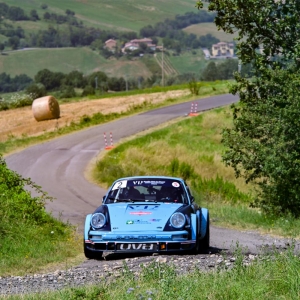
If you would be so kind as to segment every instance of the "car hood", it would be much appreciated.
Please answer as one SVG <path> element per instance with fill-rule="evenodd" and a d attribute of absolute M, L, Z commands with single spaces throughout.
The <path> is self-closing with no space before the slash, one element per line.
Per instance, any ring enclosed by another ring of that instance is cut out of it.
<path fill-rule="evenodd" d="M 142 204 L 132 203 L 130 204 L 118 203 L 107 205 L 109 212 L 110 222 L 112 231 L 140 231 L 155 230 L 162 231 L 166 223 L 173 213 L 179 209 L 183 205 L 179 203 L 160 203 Z"/>

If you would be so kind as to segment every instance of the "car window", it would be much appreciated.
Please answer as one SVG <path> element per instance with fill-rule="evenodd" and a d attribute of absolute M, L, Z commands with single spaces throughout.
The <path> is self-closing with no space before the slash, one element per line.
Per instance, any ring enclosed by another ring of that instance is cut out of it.
<path fill-rule="evenodd" d="M 142 178 L 144 179 L 128 180 L 124 180 L 116 182 L 112 187 L 109 193 L 109 201 L 115 202 L 123 200 L 144 201 L 166 202 L 181 203 L 188 203 L 187 196 L 185 190 L 180 182 L 173 179 L 148 179 Z"/>

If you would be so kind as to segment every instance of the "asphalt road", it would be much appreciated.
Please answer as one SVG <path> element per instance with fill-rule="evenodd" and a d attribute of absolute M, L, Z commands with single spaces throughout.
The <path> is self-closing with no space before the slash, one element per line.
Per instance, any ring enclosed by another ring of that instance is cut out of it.
<path fill-rule="evenodd" d="M 173 119 L 185 116 L 190 112 L 191 103 L 182 103 L 121 119 L 64 136 L 51 141 L 30 147 L 20 152 L 5 157 L 8 167 L 25 177 L 30 178 L 51 196 L 55 198 L 54 202 L 47 203 L 46 208 L 56 217 L 78 226 L 78 230 L 82 231 L 86 214 L 93 212 L 101 203 L 105 190 L 87 180 L 84 174 L 88 165 L 101 151 L 105 151 L 105 144 L 103 133 L 106 132 L 109 141 L 109 133 L 113 132 L 113 140 L 115 144 L 121 139 L 133 135 Z M 211 246 L 215 249 L 228 249 L 238 243 L 242 246 L 248 248 L 250 253 L 256 253 L 259 247 L 274 244 L 279 247 L 284 246 L 287 241 L 260 235 L 254 232 L 243 232 L 215 227 L 211 227 Z M 230 104 L 237 101 L 237 97 L 228 94 L 192 101 L 198 105 L 198 112 Z"/>

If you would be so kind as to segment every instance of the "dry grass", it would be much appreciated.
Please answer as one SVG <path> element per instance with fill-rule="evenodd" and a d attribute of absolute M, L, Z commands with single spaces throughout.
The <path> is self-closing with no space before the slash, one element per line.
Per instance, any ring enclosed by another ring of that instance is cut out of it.
<path fill-rule="evenodd" d="M 46 132 L 54 131 L 71 123 L 72 122 L 78 122 L 82 116 L 86 115 L 90 116 L 96 113 L 108 114 L 113 112 L 118 113 L 127 111 L 131 106 L 141 104 L 146 101 L 153 104 L 162 102 L 171 98 L 177 98 L 185 96 L 191 93 L 187 90 L 179 90 L 148 94 L 143 94 L 130 96 L 126 96 L 93 100 L 84 99 L 80 102 L 66 103 L 60 105 L 60 118 L 38 122 L 34 118 L 31 107 L 20 108 L 4 111 L 0 111 L 0 142 L 6 141 L 9 137 L 36 136 L 40 135 Z"/>

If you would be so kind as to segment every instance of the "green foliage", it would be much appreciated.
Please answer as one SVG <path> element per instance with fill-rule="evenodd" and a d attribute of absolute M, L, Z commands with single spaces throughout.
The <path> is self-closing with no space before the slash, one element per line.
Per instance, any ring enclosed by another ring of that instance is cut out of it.
<path fill-rule="evenodd" d="M 39 98 L 45 96 L 46 96 L 47 93 L 45 87 L 41 84 L 32 84 L 26 88 L 25 92 L 32 95 L 34 99 Z"/>
<path fill-rule="evenodd" d="M 200 90 L 201 86 L 201 83 L 198 82 L 194 79 L 190 81 L 189 84 L 189 89 L 192 95 L 197 95 L 195 96 L 199 95 Z"/>
<path fill-rule="evenodd" d="M 66 240 L 73 236 L 73 231 L 72 227 L 57 220 L 47 213 L 45 209 L 45 202 L 53 200 L 42 189 L 29 179 L 24 178 L 15 172 L 8 169 L 5 160 L 0 156 L 0 226 L 1 252 L 2 258 L 0 268 L 0 274 L 10 274 L 11 271 L 20 272 L 25 269 L 30 269 L 34 260 L 36 270 L 43 264 L 57 259 L 55 253 L 60 246 L 59 244 L 62 239 Z M 32 197 L 28 189 L 34 191 L 38 196 Z M 70 251 L 68 255 L 74 255 L 74 251 Z M 65 244 L 72 244 L 69 239 Z M 48 255 L 47 262 L 43 261 Z M 19 271 L 14 270 L 18 265 Z M 64 253 L 61 258 L 65 257 Z"/>
<path fill-rule="evenodd" d="M 208 9 L 217 13 L 215 20 L 216 25 L 228 33 L 238 32 L 237 54 L 243 64 L 251 63 L 253 67 L 253 77 L 248 79 L 242 74 L 235 74 L 236 83 L 231 87 L 231 93 L 240 95 L 240 105 L 233 105 L 234 126 L 224 131 L 223 142 L 228 148 L 223 157 L 226 165 L 233 167 L 237 176 L 244 177 L 246 181 L 256 183 L 258 190 L 258 196 L 254 204 L 268 213 L 277 215 L 291 214 L 299 218 L 300 212 L 299 158 L 300 154 L 298 133 L 299 125 L 299 79 L 300 69 L 299 58 L 300 48 L 299 44 L 300 34 L 299 26 L 300 8 L 298 1 L 264 1 L 210 0 Z M 198 1 L 197 5 L 201 7 L 202 3 Z"/>
<path fill-rule="evenodd" d="M 17 223 L 21 220 L 26 223 L 30 223 L 35 225 L 39 225 L 49 221 L 49 216 L 45 211 L 44 207 L 45 205 L 45 201 L 51 199 L 47 194 L 42 191 L 39 186 L 35 185 L 30 179 L 25 179 L 16 173 L 7 168 L 5 160 L 0 155 L 0 182 L 1 204 L 1 213 L 4 217 L 1 222 L 2 229 L 2 233 L 14 223 Z M 33 189 L 41 195 L 40 197 L 31 197 L 29 192 L 25 191 L 25 186 L 31 187 Z"/>
<path fill-rule="evenodd" d="M 10 96 L 11 97 L 5 97 L 7 98 L 1 100 L 0 103 L 0 110 L 14 109 L 15 108 L 28 106 L 32 105 L 32 103 L 35 98 L 36 94 L 31 94 L 33 93 L 27 94 L 23 94 L 15 93 Z"/>
<path fill-rule="evenodd" d="M 95 91 L 94 87 L 93 87 L 89 85 L 87 85 L 83 90 L 81 95 L 82 97 L 91 95 L 95 95 Z"/>

